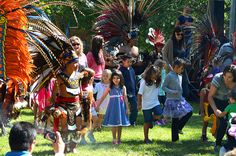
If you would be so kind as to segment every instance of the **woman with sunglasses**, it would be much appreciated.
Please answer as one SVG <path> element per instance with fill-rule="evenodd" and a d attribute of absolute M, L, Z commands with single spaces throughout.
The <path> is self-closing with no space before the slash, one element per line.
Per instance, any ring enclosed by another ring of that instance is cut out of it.
<path fill-rule="evenodd" d="M 87 58 L 83 51 L 83 43 L 80 38 L 76 36 L 72 36 L 70 39 L 70 41 L 72 45 L 74 50 L 78 56 L 79 60 L 79 65 L 83 67 L 84 68 L 88 67 Z"/>
<path fill-rule="evenodd" d="M 172 34 L 172 36 L 167 42 L 163 48 L 162 50 L 163 60 L 166 61 L 167 65 L 167 72 L 173 70 L 172 66 L 174 61 L 177 57 L 185 60 L 186 58 L 186 51 L 184 43 L 184 37 L 183 30 L 181 26 L 176 26 Z M 188 87 L 189 82 L 187 73 L 186 68 L 182 74 L 182 81 L 183 95 L 185 98 L 189 98 L 189 85 Z"/>
<path fill-rule="evenodd" d="M 176 26 L 172 34 L 172 36 L 166 43 L 162 50 L 163 60 L 168 64 L 169 70 L 173 70 L 172 66 L 174 61 L 176 57 L 180 58 L 184 58 L 185 56 L 184 39 L 183 35 L 183 31 L 181 27 L 180 26 Z"/>

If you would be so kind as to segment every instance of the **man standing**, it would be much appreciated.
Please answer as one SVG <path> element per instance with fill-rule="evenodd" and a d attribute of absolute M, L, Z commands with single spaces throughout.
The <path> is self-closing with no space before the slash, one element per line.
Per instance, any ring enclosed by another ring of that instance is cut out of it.
<path fill-rule="evenodd" d="M 217 56 L 218 60 L 219 58 L 220 64 L 220 70 L 223 71 L 223 70 L 226 66 L 232 64 L 235 60 L 236 62 L 236 32 L 235 32 L 231 35 L 233 35 L 232 40 L 232 42 L 227 43 L 223 44 L 219 51 L 218 55 Z"/>

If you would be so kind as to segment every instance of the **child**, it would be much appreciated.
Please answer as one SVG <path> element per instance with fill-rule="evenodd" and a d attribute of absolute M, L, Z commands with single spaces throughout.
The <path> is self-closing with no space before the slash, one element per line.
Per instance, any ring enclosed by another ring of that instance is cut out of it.
<path fill-rule="evenodd" d="M 101 82 L 97 83 L 95 86 L 94 90 L 94 94 L 98 94 L 97 95 L 96 99 L 100 99 L 102 96 L 106 88 L 109 87 L 110 83 L 111 74 L 112 74 L 111 70 L 107 69 L 105 69 L 102 74 L 102 78 Z M 98 115 L 97 130 L 99 131 L 101 130 L 101 126 L 103 119 L 104 115 L 106 112 L 107 107 L 109 102 L 110 96 L 109 98 L 109 93 L 105 98 L 103 102 L 98 106 L 96 106 L 98 109 L 99 110 Z"/>
<path fill-rule="evenodd" d="M 179 76 L 184 70 L 185 65 L 185 61 L 184 60 L 177 57 L 174 62 L 173 67 L 173 71 L 170 71 L 167 75 L 163 84 L 162 89 L 166 92 L 166 96 L 167 98 L 165 104 L 164 110 L 163 111 L 163 115 L 167 117 L 171 117 L 172 119 L 172 124 L 171 128 L 172 134 L 172 142 L 175 142 L 179 140 L 179 132 L 181 132 L 183 128 L 189 119 L 192 115 L 192 108 L 190 104 L 182 97 L 182 92 L 183 92 L 181 83 Z"/>
<path fill-rule="evenodd" d="M 161 86 L 159 88 L 159 92 L 158 99 L 164 108 L 164 104 L 166 99 L 165 93 L 162 89 L 162 85 L 164 82 L 166 75 L 166 73 L 167 65 L 165 61 L 160 59 L 157 59 L 154 63 L 154 65 L 160 68 L 161 72 Z"/>
<path fill-rule="evenodd" d="M 230 104 L 226 107 L 224 111 L 222 113 L 219 109 L 216 113 L 217 116 L 219 117 L 223 117 L 227 115 L 228 119 L 228 125 L 227 130 L 228 128 L 227 135 L 227 141 L 225 145 L 221 147 L 220 152 L 220 156 L 223 156 L 226 151 L 229 151 L 236 147 L 236 141 L 235 132 L 234 128 L 235 130 L 236 119 L 236 89 L 234 89 L 230 91 L 229 96 L 229 102 Z"/>
<path fill-rule="evenodd" d="M 212 109 L 209 104 L 208 99 L 208 95 L 211 84 L 211 81 L 213 77 L 212 73 L 205 78 L 203 79 L 203 83 L 205 87 L 201 89 L 200 94 L 200 113 L 202 118 L 203 116 L 203 121 L 202 134 L 201 139 L 203 142 L 208 140 L 207 135 L 207 131 L 208 121 L 212 119 L 213 119 L 213 123 L 211 131 L 213 136 L 215 135 L 216 129 L 216 118 Z"/>
<path fill-rule="evenodd" d="M 161 85 L 159 86 L 159 90 L 158 99 L 162 107 L 162 109 L 164 108 L 164 104 L 166 99 L 165 93 L 162 88 L 162 86 L 164 82 L 166 76 L 167 66 L 167 65 L 165 61 L 161 59 L 157 59 L 154 63 L 154 65 L 160 68 L 161 72 Z M 156 124 L 161 126 L 164 125 L 165 125 L 165 121 L 162 119 L 163 120 L 156 121 Z"/>
<path fill-rule="evenodd" d="M 137 105 L 136 94 L 136 77 L 135 72 L 131 65 L 132 65 L 131 59 L 133 58 L 129 55 L 126 54 L 122 56 L 122 64 L 119 70 L 121 71 L 124 78 L 124 84 L 127 90 L 127 93 L 128 101 L 130 105 L 130 117 L 129 115 L 130 124 L 133 126 L 135 126 L 138 113 Z"/>
<path fill-rule="evenodd" d="M 109 92 L 110 98 L 110 99 L 106 113 L 104 118 L 103 125 L 108 127 L 112 127 L 112 133 L 113 139 L 112 143 L 115 144 L 120 144 L 121 142 L 121 138 L 122 126 L 128 126 L 130 125 L 129 121 L 127 117 L 128 113 L 128 101 L 126 91 L 126 87 L 124 86 L 124 82 L 122 74 L 119 70 L 114 70 L 112 74 L 110 83 L 110 87 L 107 87 L 101 98 L 97 101 L 97 105 L 100 106 L 100 105 L 108 94 Z"/>
<path fill-rule="evenodd" d="M 159 88 L 158 88 L 161 81 L 161 76 L 159 68 L 153 65 L 151 65 L 145 72 L 141 81 L 140 86 L 138 93 L 138 104 L 141 105 L 142 103 L 142 109 L 144 117 L 144 143 L 149 144 L 153 142 L 148 138 L 149 128 L 152 128 L 153 126 L 152 124 L 153 120 L 157 120 L 162 113 L 162 109 L 161 108 L 160 103 L 158 100 L 158 92 Z M 153 115 L 154 113 L 154 117 Z"/>

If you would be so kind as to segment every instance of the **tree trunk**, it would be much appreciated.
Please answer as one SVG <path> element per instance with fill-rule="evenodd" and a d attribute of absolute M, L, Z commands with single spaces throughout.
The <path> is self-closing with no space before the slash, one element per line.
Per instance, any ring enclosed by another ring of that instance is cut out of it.
<path fill-rule="evenodd" d="M 236 0 L 231 0 L 231 4 L 230 17 L 230 23 L 229 38 L 231 39 L 232 38 L 231 34 L 236 31 Z"/>
<path fill-rule="evenodd" d="M 217 38 L 222 38 L 224 35 L 224 0 L 209 0 L 208 3 L 208 12 L 212 21 L 212 24 L 216 34 Z"/>

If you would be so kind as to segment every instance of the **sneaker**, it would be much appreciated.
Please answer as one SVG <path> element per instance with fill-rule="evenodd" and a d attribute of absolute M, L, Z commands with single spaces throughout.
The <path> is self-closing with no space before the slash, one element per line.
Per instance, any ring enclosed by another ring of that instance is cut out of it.
<path fill-rule="evenodd" d="M 219 150 L 221 146 L 220 145 L 216 145 L 215 143 L 214 148 L 214 152 L 215 154 L 219 154 Z"/>
<path fill-rule="evenodd" d="M 146 144 L 152 144 L 152 141 L 149 139 L 145 139 L 144 142 Z"/>
<path fill-rule="evenodd" d="M 84 137 L 81 137 L 80 144 L 82 145 L 86 145 L 87 143 L 87 142 Z"/>
<path fill-rule="evenodd" d="M 209 139 L 205 136 L 207 135 L 202 135 L 201 137 L 201 141 L 204 142 L 205 142 Z"/>
<path fill-rule="evenodd" d="M 91 143 L 95 143 L 96 141 L 92 132 L 90 130 L 87 134 L 87 136 L 89 139 Z"/>
<path fill-rule="evenodd" d="M 155 122 L 157 124 L 155 125 L 164 126 L 166 124 L 164 120 L 162 119 L 160 120 L 159 120 Z"/>
<path fill-rule="evenodd" d="M 179 144 L 184 144 L 179 140 L 175 141 L 172 141 L 172 143 Z"/>
<path fill-rule="evenodd" d="M 182 130 L 179 130 L 178 133 L 180 134 L 184 134 Z"/>
<path fill-rule="evenodd" d="M 115 140 L 113 140 L 112 143 L 113 145 L 117 145 L 119 143 Z"/>
<path fill-rule="evenodd" d="M 5 136 L 7 134 L 6 129 L 3 123 L 0 123 L 0 127 L 2 132 L 2 136 Z"/>
<path fill-rule="evenodd" d="M 121 141 L 117 141 L 117 143 L 119 146 L 122 142 Z"/>

